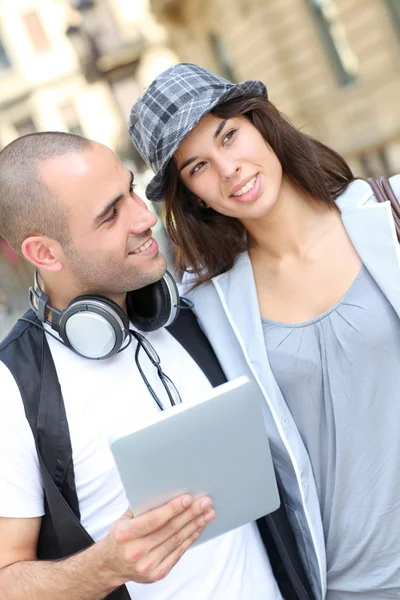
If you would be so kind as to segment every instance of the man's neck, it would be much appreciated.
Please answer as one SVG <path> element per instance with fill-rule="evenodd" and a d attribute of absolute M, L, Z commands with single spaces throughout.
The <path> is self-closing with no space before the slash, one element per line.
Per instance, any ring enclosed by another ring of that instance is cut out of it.
<path fill-rule="evenodd" d="M 56 278 L 47 276 L 45 281 L 39 274 L 39 283 L 42 290 L 48 295 L 49 299 L 48 304 L 60 311 L 65 310 L 72 301 L 79 296 L 83 296 L 91 295 L 102 296 L 103 294 L 87 290 L 73 282 L 64 281 L 61 287 L 55 279 Z M 108 300 L 111 300 L 120 306 L 126 312 L 126 294 L 105 295 Z"/>

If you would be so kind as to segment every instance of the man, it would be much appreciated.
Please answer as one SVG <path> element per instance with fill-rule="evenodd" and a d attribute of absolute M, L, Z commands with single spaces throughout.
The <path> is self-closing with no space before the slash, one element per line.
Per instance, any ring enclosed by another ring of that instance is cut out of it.
<path fill-rule="evenodd" d="M 46 335 L 42 332 L 40 322 L 31 318 L 19 323 L 0 347 L 0 490 L 0 585 L 2 600 L 66 600 L 113 598 L 155 599 L 272 600 L 282 598 L 255 523 L 249 524 L 185 553 L 215 515 L 210 497 L 194 500 L 188 494 L 136 519 L 127 507 L 126 497 L 109 449 L 109 439 L 129 424 L 148 418 L 159 410 L 134 364 L 135 344 L 106 360 L 90 361 L 50 336 L 52 327 L 45 323 Z M 0 234 L 36 268 L 49 305 L 62 312 L 78 295 L 99 294 L 126 311 L 127 293 L 155 283 L 165 274 L 166 264 L 150 231 L 157 220 L 134 191 L 133 176 L 111 151 L 102 145 L 71 134 L 44 132 L 18 138 L 0 153 Z M 207 393 L 211 383 L 186 350 L 164 327 L 145 336 L 161 357 L 162 366 L 185 401 L 194 393 Z M 154 390 L 166 403 L 165 392 L 150 361 L 142 366 Z M 34 418 L 29 417 L 39 395 L 50 385 L 47 410 L 35 408 Z M 62 445 L 71 450 L 69 458 L 62 453 L 55 458 L 53 482 L 49 475 L 52 458 L 48 443 L 57 453 Z M 41 320 L 51 320 L 47 313 Z"/>

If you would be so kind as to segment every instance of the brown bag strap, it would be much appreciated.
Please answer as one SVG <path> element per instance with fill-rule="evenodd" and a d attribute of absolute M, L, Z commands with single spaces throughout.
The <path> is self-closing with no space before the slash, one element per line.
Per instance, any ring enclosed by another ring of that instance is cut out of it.
<path fill-rule="evenodd" d="M 391 205 L 394 221 L 397 237 L 400 242 L 400 201 L 396 196 L 387 177 L 381 177 L 378 179 L 368 178 L 367 180 L 371 187 L 378 202 L 384 202 L 389 201 Z"/>

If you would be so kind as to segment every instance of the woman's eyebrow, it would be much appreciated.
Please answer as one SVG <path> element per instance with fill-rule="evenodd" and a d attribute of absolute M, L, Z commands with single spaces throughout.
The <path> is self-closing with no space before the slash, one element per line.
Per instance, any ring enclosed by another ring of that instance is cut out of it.
<path fill-rule="evenodd" d="M 199 157 L 197 156 L 189 158 L 185 161 L 184 162 L 179 169 L 178 173 L 179 172 L 180 174 L 182 170 L 190 164 L 195 161 L 198 160 Z"/>
<path fill-rule="evenodd" d="M 214 139 L 216 139 L 224 128 L 227 122 L 227 119 L 225 119 L 219 124 L 214 133 Z"/>
<path fill-rule="evenodd" d="M 225 119 L 218 125 L 213 135 L 213 138 L 216 139 L 224 128 L 226 124 L 228 119 Z M 186 167 L 200 157 L 196 156 L 188 159 L 182 164 L 178 171 L 179 173 Z"/>

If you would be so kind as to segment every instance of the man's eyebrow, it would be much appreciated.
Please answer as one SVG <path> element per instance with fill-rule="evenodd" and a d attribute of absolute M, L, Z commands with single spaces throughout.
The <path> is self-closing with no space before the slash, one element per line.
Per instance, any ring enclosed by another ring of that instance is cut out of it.
<path fill-rule="evenodd" d="M 215 131 L 212 138 L 216 139 L 224 128 L 227 122 L 227 119 L 224 119 L 218 126 Z M 195 161 L 200 157 L 196 156 L 190 158 L 185 161 L 184 162 L 179 169 L 179 173 L 186 167 L 190 164 Z"/>
<path fill-rule="evenodd" d="M 94 226 L 99 225 L 102 221 L 108 214 L 111 210 L 124 196 L 124 194 L 119 194 L 119 195 L 108 203 L 99 214 L 95 217 L 94 222 Z"/>
<path fill-rule="evenodd" d="M 101 222 L 108 214 L 112 209 L 124 196 L 123 192 L 122 194 L 120 194 L 109 202 L 103 209 L 95 218 L 94 220 L 94 224 L 95 226 L 101 223 Z M 134 180 L 134 174 L 130 171 L 129 170 L 130 176 L 130 183 L 129 187 L 130 189 L 132 185 Z"/>

